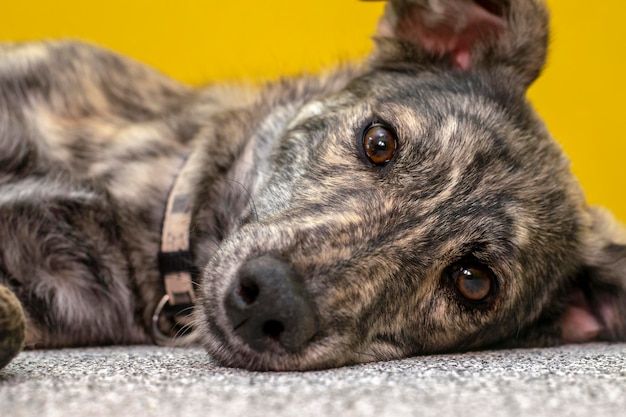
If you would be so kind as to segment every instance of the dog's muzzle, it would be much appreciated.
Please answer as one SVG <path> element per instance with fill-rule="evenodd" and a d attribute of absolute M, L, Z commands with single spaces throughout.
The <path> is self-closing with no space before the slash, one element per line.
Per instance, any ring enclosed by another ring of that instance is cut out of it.
<path fill-rule="evenodd" d="M 310 300 L 307 295 L 300 278 L 288 262 L 270 255 L 265 255 L 246 261 L 240 268 L 233 282 L 226 293 L 224 301 L 225 310 L 234 332 L 252 349 L 261 352 L 281 347 L 288 352 L 295 353 L 305 347 L 318 331 L 318 320 Z"/>

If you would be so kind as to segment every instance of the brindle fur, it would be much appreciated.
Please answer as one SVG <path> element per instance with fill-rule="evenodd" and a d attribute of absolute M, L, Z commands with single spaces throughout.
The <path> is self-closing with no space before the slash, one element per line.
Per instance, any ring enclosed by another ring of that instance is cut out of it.
<path fill-rule="evenodd" d="M 388 4 L 368 66 L 340 69 L 326 76 L 286 79 L 258 89 L 221 86 L 190 89 L 138 63 L 93 46 L 71 42 L 12 44 L 0 46 L 0 366 L 6 364 L 21 348 L 151 343 L 150 317 L 164 290 L 156 262 L 167 194 L 183 160 L 189 155 L 194 186 L 191 247 L 201 273 L 194 327 L 202 344 L 223 364 L 258 369 L 310 369 L 423 354 L 503 346 L 542 346 L 574 341 L 626 339 L 626 234 L 607 212 L 588 206 L 563 154 L 525 98 L 526 89 L 538 75 L 545 60 L 548 32 L 546 5 L 537 0 L 394 0 Z M 224 312 L 224 296 L 243 262 L 265 254 L 280 256 L 296 271 L 314 307 L 320 329 L 298 352 L 288 352 L 278 346 L 259 353 L 238 339 Z M 420 38 L 421 28 L 448 21 L 463 26 L 463 8 L 486 8 L 506 23 L 471 39 L 471 66 L 448 41 L 433 44 Z M 444 272 L 448 266 L 468 256 L 489 266 L 497 277 L 498 291 L 488 304 L 474 305 L 463 301 Z M 360 134 L 371 122 L 385 122 L 397 132 L 399 148 L 393 160 L 383 168 L 370 164 L 360 148 Z"/>

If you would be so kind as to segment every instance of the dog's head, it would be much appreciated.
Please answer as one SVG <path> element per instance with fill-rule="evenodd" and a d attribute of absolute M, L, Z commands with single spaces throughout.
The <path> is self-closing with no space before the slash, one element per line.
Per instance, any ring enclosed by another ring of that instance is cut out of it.
<path fill-rule="evenodd" d="M 256 369 L 309 369 L 429 353 L 471 349 L 501 345 L 548 344 L 625 336 L 624 299 L 626 256 L 625 236 L 605 213 L 588 207 L 566 159 L 526 100 L 526 91 L 544 64 L 548 34 L 545 4 L 535 0 L 397 0 L 389 3 L 380 24 L 369 71 L 341 91 L 306 106 L 281 138 L 272 159 L 272 174 L 254 199 L 255 216 L 225 240 L 205 269 L 198 319 L 207 349 L 225 364 Z"/>

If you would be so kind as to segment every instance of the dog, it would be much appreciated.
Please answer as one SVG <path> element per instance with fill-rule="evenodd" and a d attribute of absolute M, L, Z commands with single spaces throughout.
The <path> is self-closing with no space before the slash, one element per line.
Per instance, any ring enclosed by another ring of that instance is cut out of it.
<path fill-rule="evenodd" d="M 375 49 L 363 65 L 345 66 L 324 75 L 293 77 L 255 88 L 215 85 L 192 90 L 138 63 L 91 45 L 66 41 L 7 44 L 0 47 L 0 365 L 5 366 L 21 349 L 118 344 L 201 344 L 220 364 L 256 370 L 309 370 L 411 356 L 492 348 L 546 346 L 577 342 L 626 340 L 626 231 L 605 209 L 588 206 L 564 154 L 524 96 L 544 65 L 549 37 L 547 7 L 541 0 L 390 0 L 375 34 Z"/>

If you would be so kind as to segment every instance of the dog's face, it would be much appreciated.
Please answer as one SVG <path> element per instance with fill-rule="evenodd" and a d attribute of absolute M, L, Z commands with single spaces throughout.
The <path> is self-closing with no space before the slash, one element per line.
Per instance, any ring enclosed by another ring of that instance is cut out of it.
<path fill-rule="evenodd" d="M 489 49 L 482 43 L 470 51 L 445 50 L 443 55 L 416 41 L 409 49 L 399 33 L 413 33 L 409 24 L 423 25 L 432 5 L 425 1 L 392 1 L 382 22 L 382 36 L 392 27 L 391 34 L 382 38 L 370 72 L 355 80 L 343 91 L 307 105 L 290 125 L 275 149 L 271 176 L 254 201 L 254 215 L 224 242 L 205 270 L 200 320 L 208 350 L 226 364 L 259 369 L 309 369 L 428 353 L 486 347 L 520 336 L 545 342 L 562 339 L 560 314 L 553 317 L 554 297 L 562 297 L 583 270 L 592 220 L 579 187 L 569 172 L 568 162 L 524 98 L 526 89 L 540 69 L 532 66 L 542 58 L 521 59 L 519 70 L 512 67 L 506 54 L 498 61 L 493 57 L 513 44 L 536 43 L 540 58 L 545 52 L 544 9 L 533 2 L 493 2 L 504 6 L 496 12 L 472 2 L 473 12 L 487 14 L 489 31 L 507 30 L 503 35 L 482 37 L 499 46 Z M 517 34 L 512 24 L 499 21 L 514 13 L 536 32 Z M 442 0 L 443 7 L 466 3 Z M 579 319 L 583 327 L 591 322 Z"/>

